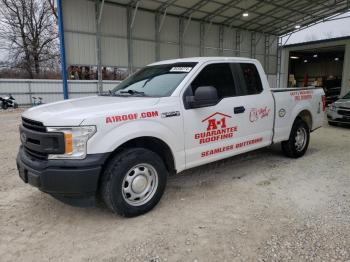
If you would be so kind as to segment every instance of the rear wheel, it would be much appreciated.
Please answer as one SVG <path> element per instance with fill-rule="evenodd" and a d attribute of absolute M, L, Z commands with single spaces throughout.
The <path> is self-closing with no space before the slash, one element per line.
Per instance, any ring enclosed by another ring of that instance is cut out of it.
<path fill-rule="evenodd" d="M 167 180 L 168 172 L 161 158 L 155 153 L 149 150 L 141 148 L 135 148 L 133 149 L 128 149 L 116 155 L 108 164 L 102 176 L 101 191 L 102 197 L 107 206 L 113 211 L 123 216 L 131 217 L 143 214 L 151 210 L 160 200 L 164 192 Z"/>
<path fill-rule="evenodd" d="M 297 118 L 294 123 L 288 140 L 281 143 L 282 149 L 285 155 L 289 157 L 296 158 L 300 157 L 304 155 L 308 147 L 310 139 L 310 131 L 308 125 L 302 120 L 303 119 Z"/>
<path fill-rule="evenodd" d="M 2 109 L 6 110 L 7 108 L 8 110 L 8 104 L 4 102 L 2 104 Z"/>

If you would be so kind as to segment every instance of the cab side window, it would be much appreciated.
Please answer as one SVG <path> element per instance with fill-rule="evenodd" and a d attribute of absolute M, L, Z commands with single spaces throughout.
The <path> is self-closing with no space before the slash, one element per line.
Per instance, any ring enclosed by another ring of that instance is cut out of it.
<path fill-rule="evenodd" d="M 202 70 L 193 81 L 190 86 L 193 96 L 197 88 L 201 86 L 214 86 L 217 90 L 219 100 L 226 97 L 231 97 L 236 95 L 234 81 L 231 69 L 230 64 L 226 63 L 219 63 L 213 64 L 208 65 L 204 68 Z"/>
<path fill-rule="evenodd" d="M 262 93 L 263 89 L 259 73 L 255 65 L 251 63 L 236 63 L 232 65 L 235 76 L 238 80 L 239 84 L 237 88 L 238 95 L 242 96 L 245 95 L 252 95 Z"/>

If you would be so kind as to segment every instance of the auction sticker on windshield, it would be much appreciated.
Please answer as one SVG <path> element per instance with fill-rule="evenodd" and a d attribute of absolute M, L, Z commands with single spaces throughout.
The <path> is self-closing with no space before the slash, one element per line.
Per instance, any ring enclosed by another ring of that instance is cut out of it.
<path fill-rule="evenodd" d="M 172 67 L 170 70 L 170 72 L 185 72 L 187 73 L 191 71 L 192 67 Z"/>

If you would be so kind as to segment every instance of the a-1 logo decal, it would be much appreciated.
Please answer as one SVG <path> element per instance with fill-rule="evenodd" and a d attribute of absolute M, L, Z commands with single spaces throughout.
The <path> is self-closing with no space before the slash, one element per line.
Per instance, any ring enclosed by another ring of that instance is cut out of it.
<path fill-rule="evenodd" d="M 220 140 L 232 138 L 234 134 L 237 130 L 237 126 L 231 126 L 227 127 L 229 118 L 233 118 L 229 115 L 218 112 L 217 112 L 202 120 L 203 121 L 201 122 L 206 124 L 206 130 L 205 132 L 195 133 L 194 138 L 196 140 L 201 144 L 213 142 Z"/>
<path fill-rule="evenodd" d="M 216 118 L 208 119 L 208 118 L 204 120 L 201 122 L 204 122 L 206 120 L 208 121 L 208 124 L 207 131 L 214 130 L 218 129 L 218 127 L 221 128 L 226 128 L 226 117 L 231 117 L 227 115 L 223 115 L 225 116 L 218 120 L 214 119 Z M 222 113 L 217 113 L 220 114 Z"/>

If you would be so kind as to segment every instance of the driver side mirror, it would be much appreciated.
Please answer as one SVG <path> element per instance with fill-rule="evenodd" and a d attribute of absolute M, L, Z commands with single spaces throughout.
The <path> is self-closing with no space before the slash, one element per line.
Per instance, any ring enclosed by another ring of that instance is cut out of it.
<path fill-rule="evenodd" d="M 201 86 L 196 89 L 194 96 L 186 96 L 186 101 L 189 109 L 190 108 L 198 108 L 212 106 L 216 105 L 218 102 L 218 97 L 217 90 L 215 87 L 211 86 Z"/>

